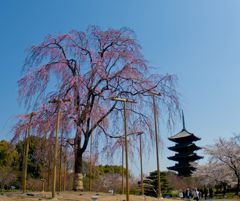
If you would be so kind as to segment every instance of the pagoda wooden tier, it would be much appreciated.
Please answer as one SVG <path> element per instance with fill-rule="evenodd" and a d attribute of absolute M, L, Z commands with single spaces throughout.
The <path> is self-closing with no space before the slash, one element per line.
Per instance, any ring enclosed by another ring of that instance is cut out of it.
<path fill-rule="evenodd" d="M 178 163 L 171 167 L 167 168 L 171 170 L 177 171 L 179 176 L 191 176 L 192 172 L 196 169 L 190 164 L 195 161 L 204 158 L 201 156 L 199 156 L 194 152 L 202 148 L 195 145 L 194 141 L 197 141 L 201 139 L 199 138 L 192 133 L 188 132 L 185 127 L 184 115 L 182 113 L 183 123 L 183 128 L 180 132 L 175 135 L 168 138 L 171 141 L 176 142 L 175 146 L 174 146 L 167 148 L 177 153 L 173 156 L 167 158 L 174 161 L 177 161 Z"/>
<path fill-rule="evenodd" d="M 201 149 L 201 148 L 197 146 L 193 143 L 185 143 L 181 144 L 176 144 L 175 146 L 169 147 L 167 148 L 169 149 L 176 152 L 182 151 L 184 150 L 185 152 L 189 151 L 193 151 L 193 150 L 195 151 Z"/>
<path fill-rule="evenodd" d="M 189 168 L 191 170 L 195 170 L 196 168 L 191 166 L 190 164 L 176 164 L 175 166 L 168 168 L 171 169 L 175 171 L 178 171 L 182 169 L 183 169 L 183 166 L 185 168 Z"/>
<path fill-rule="evenodd" d="M 175 135 L 168 138 L 169 140 L 177 143 L 182 143 L 180 144 L 184 143 L 196 141 L 200 140 L 200 138 L 199 138 L 192 133 L 188 132 L 184 127 L 181 132 L 180 132 Z"/>
<path fill-rule="evenodd" d="M 192 166 L 189 164 L 176 164 L 175 166 L 171 167 L 168 168 L 168 169 L 178 172 L 178 175 L 181 176 L 187 177 L 192 174 L 193 170 L 194 172 L 196 168 Z"/>
<path fill-rule="evenodd" d="M 202 157 L 197 155 L 196 153 L 189 153 L 181 154 L 183 153 L 178 153 L 173 156 L 169 157 L 168 158 L 168 159 L 176 161 L 180 161 L 182 160 L 189 161 L 193 161 L 197 160 L 202 159 Z"/>

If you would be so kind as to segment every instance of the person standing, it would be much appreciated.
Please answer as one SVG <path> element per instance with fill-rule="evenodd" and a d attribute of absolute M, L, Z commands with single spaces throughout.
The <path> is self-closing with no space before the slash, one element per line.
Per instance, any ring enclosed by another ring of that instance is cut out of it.
<path fill-rule="evenodd" d="M 194 189 L 192 195 L 193 193 L 193 199 L 197 201 L 199 200 L 199 190 L 198 192 L 197 188 Z"/>
<path fill-rule="evenodd" d="M 203 193 L 204 198 L 206 201 L 208 194 L 208 189 L 205 187 L 204 186 Z"/>
<path fill-rule="evenodd" d="M 209 188 L 209 196 L 212 200 L 213 196 L 213 189 L 211 188 Z"/>
<path fill-rule="evenodd" d="M 191 193 L 189 188 L 188 187 L 185 193 L 185 194 L 184 198 L 185 196 L 187 199 L 191 199 Z"/>

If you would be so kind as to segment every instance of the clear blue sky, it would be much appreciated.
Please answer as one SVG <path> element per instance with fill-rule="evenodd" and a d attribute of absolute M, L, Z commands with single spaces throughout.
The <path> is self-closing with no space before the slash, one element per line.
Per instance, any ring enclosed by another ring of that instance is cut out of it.
<path fill-rule="evenodd" d="M 137 37 L 143 48 L 143 53 L 151 66 L 156 67 L 156 72 L 176 74 L 179 78 L 178 89 L 182 96 L 181 100 L 184 109 L 187 129 L 203 139 L 197 144 L 201 146 L 212 143 L 219 137 L 228 137 L 240 131 L 240 18 L 240 0 L 148 0 L 114 0 L 44 0 L 38 1 L 26 0 L 22 1 L 16 0 L 0 0 L 0 87 L 1 98 L 0 103 L 0 139 L 7 139 L 11 137 L 10 128 L 13 122 L 14 116 L 24 111 L 19 106 L 17 100 L 17 81 L 20 77 L 21 66 L 26 55 L 25 50 L 32 44 L 38 43 L 48 34 L 64 33 L 72 29 L 86 30 L 89 25 L 98 25 L 104 29 L 109 27 L 118 28 L 125 26 L 132 28 L 136 33 Z M 172 155 L 166 148 L 169 144 L 167 137 L 181 130 L 181 122 L 177 124 L 175 130 L 171 132 L 167 131 L 162 122 L 160 126 L 163 143 L 161 168 L 164 169 L 172 163 L 165 158 Z M 144 172 L 148 172 L 156 167 L 153 159 L 149 159 L 150 161 Z"/>

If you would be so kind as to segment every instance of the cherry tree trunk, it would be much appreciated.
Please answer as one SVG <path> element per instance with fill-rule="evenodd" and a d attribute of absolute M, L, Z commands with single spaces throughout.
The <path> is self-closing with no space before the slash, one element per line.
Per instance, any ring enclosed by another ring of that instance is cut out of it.
<path fill-rule="evenodd" d="M 238 195 L 239 194 L 240 184 L 240 178 L 236 179 L 238 180 L 237 185 L 236 191 L 235 195 Z"/>
<path fill-rule="evenodd" d="M 75 148 L 76 146 L 75 153 L 75 164 L 74 181 L 73 190 L 78 191 L 83 191 L 83 174 L 82 167 L 83 157 L 83 153 L 80 146 L 80 141 L 79 137 L 78 140 L 76 137 L 75 142 Z"/>

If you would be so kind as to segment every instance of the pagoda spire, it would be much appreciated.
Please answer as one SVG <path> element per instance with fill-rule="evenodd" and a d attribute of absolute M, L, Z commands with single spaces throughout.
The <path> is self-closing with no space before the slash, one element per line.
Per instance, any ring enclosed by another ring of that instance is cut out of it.
<path fill-rule="evenodd" d="M 181 130 L 186 130 L 185 125 L 184 113 L 182 109 L 182 117 L 183 129 Z"/>

